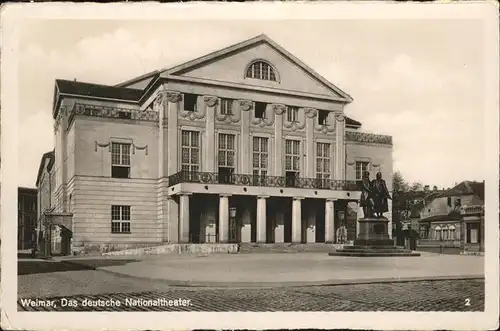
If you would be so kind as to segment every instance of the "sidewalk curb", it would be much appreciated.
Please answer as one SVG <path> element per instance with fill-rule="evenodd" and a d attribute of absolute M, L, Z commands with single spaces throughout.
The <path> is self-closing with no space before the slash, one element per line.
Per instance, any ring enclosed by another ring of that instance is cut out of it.
<path fill-rule="evenodd" d="M 451 276 L 425 277 L 390 278 L 358 279 L 346 279 L 319 281 L 309 282 L 305 281 L 289 282 L 207 282 L 191 281 L 184 281 L 153 278 L 140 276 L 136 276 L 106 269 L 106 267 L 99 267 L 94 270 L 125 278 L 148 281 L 152 281 L 161 283 L 175 287 L 187 287 L 226 288 L 265 288 L 288 287 L 302 287 L 325 286 L 357 285 L 366 284 L 402 283 L 429 281 L 471 280 L 484 280 L 485 276 L 475 275 Z"/>

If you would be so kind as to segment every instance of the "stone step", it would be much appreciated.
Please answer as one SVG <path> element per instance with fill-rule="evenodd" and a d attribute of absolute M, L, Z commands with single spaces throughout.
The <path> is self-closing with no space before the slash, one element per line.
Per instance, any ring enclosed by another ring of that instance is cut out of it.
<path fill-rule="evenodd" d="M 289 253 L 312 252 L 329 252 L 336 248 L 340 248 L 342 246 L 337 245 L 321 243 L 297 244 L 291 243 L 271 243 L 267 244 L 245 243 L 241 243 L 239 249 L 239 253 Z"/>
<path fill-rule="evenodd" d="M 336 252 L 331 252 L 330 251 L 329 256 L 334 256 L 357 257 L 416 257 L 420 256 L 420 253 L 412 252 L 366 252 L 361 251 L 357 252 L 353 252 L 335 251 Z"/>

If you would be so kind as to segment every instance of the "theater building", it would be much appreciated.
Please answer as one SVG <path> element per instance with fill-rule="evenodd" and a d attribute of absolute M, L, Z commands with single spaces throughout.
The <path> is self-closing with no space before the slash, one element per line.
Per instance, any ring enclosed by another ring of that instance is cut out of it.
<path fill-rule="evenodd" d="M 166 243 L 284 243 L 335 243 L 339 226 L 346 226 L 353 240 L 356 225 L 346 223 L 348 209 L 356 211 L 360 195 L 356 182 L 364 171 L 381 172 L 392 189 L 392 137 L 362 132 L 360 123 L 346 116 L 345 108 L 353 99 L 266 36 L 261 35 L 169 69 L 156 71 L 114 86 L 106 86 L 75 81 L 56 80 L 53 107 L 55 140 L 54 161 L 50 171 L 54 180 L 51 207 L 52 223 L 68 229 L 72 252 L 94 247 L 112 249 Z"/>

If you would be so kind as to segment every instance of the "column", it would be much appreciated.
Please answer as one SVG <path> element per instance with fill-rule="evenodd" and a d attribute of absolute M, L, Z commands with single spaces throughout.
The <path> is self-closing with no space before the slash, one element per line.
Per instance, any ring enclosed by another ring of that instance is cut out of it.
<path fill-rule="evenodd" d="M 211 243 L 216 242 L 217 237 L 216 234 L 216 203 L 208 203 L 206 206 L 204 221 L 202 232 L 202 241 L 207 243 Z"/>
<path fill-rule="evenodd" d="M 284 243 L 284 214 L 283 210 L 277 210 L 276 213 L 276 222 L 274 230 L 274 242 L 277 243 Z"/>
<path fill-rule="evenodd" d="M 269 196 L 258 196 L 257 199 L 257 216 L 256 227 L 257 225 L 256 232 L 256 239 L 257 243 L 266 243 L 266 223 L 267 219 L 266 210 L 266 200 Z"/>
<path fill-rule="evenodd" d="M 191 194 L 187 193 L 180 194 L 179 201 L 180 208 L 179 209 L 179 243 L 190 243 L 189 219 L 190 221 L 189 208 L 189 198 Z"/>
<path fill-rule="evenodd" d="M 335 207 L 335 200 L 337 199 L 326 199 L 325 206 L 325 243 L 334 243 L 334 235 L 335 229 L 334 229 Z"/>
<path fill-rule="evenodd" d="M 205 166 L 203 167 L 203 171 L 208 172 L 216 172 L 215 159 L 215 115 L 217 103 L 218 99 L 213 96 L 204 96 L 203 99 L 206 110 L 205 138 L 203 146 L 203 153 L 204 162 L 201 163 Z"/>
<path fill-rule="evenodd" d="M 385 216 L 387 217 L 389 221 L 388 226 L 388 234 L 390 239 L 392 239 L 393 238 L 392 233 L 393 228 L 392 215 L 392 199 L 388 199 L 388 211 Z M 419 229 L 416 230 L 419 231 Z"/>
<path fill-rule="evenodd" d="M 312 208 L 308 207 L 310 208 L 306 208 L 307 212 L 306 227 L 306 242 L 309 243 L 315 243 L 316 241 L 316 208 Z"/>
<path fill-rule="evenodd" d="M 251 241 L 251 212 L 249 207 L 245 206 L 242 213 L 242 217 L 241 238 L 241 242 L 246 243 L 250 243 Z"/>
<path fill-rule="evenodd" d="M 229 229 L 229 199 L 230 195 L 220 195 L 219 202 L 219 238 L 218 242 L 224 243 L 228 241 Z"/>
<path fill-rule="evenodd" d="M 363 217 L 364 217 L 363 211 L 363 210 L 359 202 L 357 204 L 356 222 L 356 234 L 355 238 L 356 240 L 360 232 L 360 224 L 358 220 Z M 361 216 L 362 214 L 363 216 Z"/>
<path fill-rule="evenodd" d="M 167 196 L 166 206 L 167 212 L 166 227 L 166 231 L 164 231 L 163 238 L 164 241 L 174 243 L 179 243 L 179 203 L 175 200 L 173 196 Z"/>
<path fill-rule="evenodd" d="M 302 223 L 302 210 L 301 212 L 302 197 L 295 197 L 293 198 L 292 207 L 292 243 L 301 243 L 302 241 L 302 231 L 301 227 Z"/>
<path fill-rule="evenodd" d="M 345 117 L 342 115 L 335 115 L 335 133 L 336 137 L 335 148 L 335 179 L 340 180 L 345 180 L 345 147 L 344 143 L 345 127 Z"/>
<path fill-rule="evenodd" d="M 179 102 L 181 99 L 181 94 L 178 92 L 168 91 L 166 92 L 167 104 L 167 115 L 168 119 L 167 130 L 167 137 L 169 149 L 167 155 L 167 175 L 171 175 L 176 173 L 179 171 L 178 166 L 178 124 Z"/>

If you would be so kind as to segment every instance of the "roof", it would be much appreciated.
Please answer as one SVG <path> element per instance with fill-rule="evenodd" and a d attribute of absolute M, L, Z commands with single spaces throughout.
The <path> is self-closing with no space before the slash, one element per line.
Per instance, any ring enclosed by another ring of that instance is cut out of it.
<path fill-rule="evenodd" d="M 176 66 L 166 69 L 151 72 L 116 85 L 116 87 L 123 87 L 148 78 L 157 74 L 178 75 L 190 70 L 201 66 L 205 64 L 216 60 L 229 54 L 237 52 L 249 47 L 259 44 L 264 43 L 268 45 L 276 51 L 281 54 L 293 63 L 305 71 L 319 81 L 328 88 L 338 94 L 348 102 L 352 102 L 353 101 L 352 97 L 330 82 L 322 76 L 275 42 L 265 34 L 262 34 L 257 36 L 224 48 Z"/>
<path fill-rule="evenodd" d="M 346 117 L 346 125 L 353 126 L 361 127 L 362 123 L 355 120 L 348 117 Z"/>
<path fill-rule="evenodd" d="M 56 79 L 56 85 L 60 94 L 67 94 L 98 97 L 132 101 L 137 101 L 141 98 L 143 91 L 139 89 L 135 89 L 111 86 L 99 84 L 95 84 L 75 81 L 64 80 Z"/>
<path fill-rule="evenodd" d="M 444 221 L 453 221 L 460 220 L 460 215 L 453 213 L 452 214 L 436 215 L 431 216 L 420 220 L 421 222 Z"/>
<path fill-rule="evenodd" d="M 484 182 L 468 181 L 463 181 L 454 187 L 450 189 L 445 191 L 440 197 L 451 197 L 456 196 L 473 195 L 479 197 L 484 202 Z"/>
<path fill-rule="evenodd" d="M 39 186 L 39 182 L 45 166 L 46 161 L 49 160 L 49 162 L 47 166 L 47 170 L 50 171 L 54 163 L 55 159 L 55 155 L 54 150 L 44 153 L 41 159 L 37 176 L 36 184 L 37 188 Z"/>
<path fill-rule="evenodd" d="M 143 90 L 110 86 L 106 85 L 81 82 L 57 79 L 56 82 L 54 103 L 54 119 L 57 115 L 57 110 L 59 107 L 60 95 L 66 95 L 102 98 L 113 99 L 123 101 L 138 102 L 144 93 Z"/>

